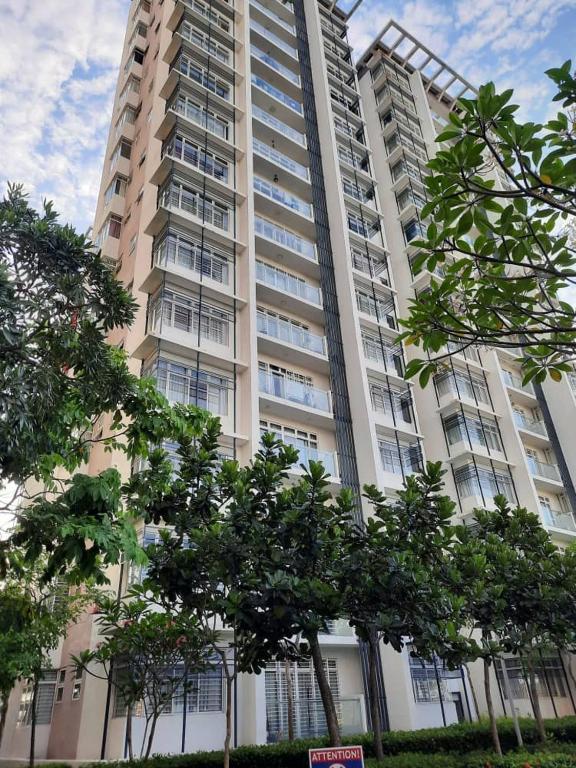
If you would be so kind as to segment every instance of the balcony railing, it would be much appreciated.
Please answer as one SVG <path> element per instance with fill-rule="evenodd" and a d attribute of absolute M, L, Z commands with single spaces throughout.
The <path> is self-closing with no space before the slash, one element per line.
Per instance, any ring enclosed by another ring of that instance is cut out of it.
<path fill-rule="evenodd" d="M 321 699 L 304 698 L 294 700 L 293 704 L 294 734 L 296 738 L 310 738 L 326 735 L 328 731 Z M 335 698 L 335 705 L 338 721 L 342 735 L 351 735 L 363 732 L 364 726 L 361 699 L 357 698 Z M 273 743 L 288 739 L 288 727 L 287 723 L 288 715 L 286 702 L 275 697 L 267 702 L 267 742 Z"/>
<path fill-rule="evenodd" d="M 325 451 L 312 447 L 303 445 L 298 439 L 287 435 L 276 433 L 276 437 L 284 442 L 285 444 L 290 445 L 297 449 L 299 453 L 299 458 L 293 467 L 297 467 L 301 464 L 308 467 L 310 461 L 321 462 L 331 477 L 338 477 L 336 459 L 335 452 Z"/>
<path fill-rule="evenodd" d="M 519 428 L 524 429 L 547 437 L 547 430 L 544 422 L 540 420 L 532 420 L 519 413 L 515 412 L 514 415 L 514 421 Z"/>
<path fill-rule="evenodd" d="M 560 482 L 561 480 L 559 469 L 557 465 L 542 462 L 529 455 L 527 458 L 529 470 L 533 476 L 544 478 L 554 481 Z"/>
<path fill-rule="evenodd" d="M 303 114 L 303 108 L 302 104 L 285 93 L 281 90 L 273 86 L 264 79 L 253 73 L 251 74 L 251 83 L 260 89 L 295 112 L 301 115 Z"/>
<path fill-rule="evenodd" d="M 300 86 L 300 78 L 298 74 L 282 64 L 269 54 L 268 54 L 261 50 L 257 46 L 253 45 L 251 47 L 251 52 L 252 56 L 273 69 L 296 85 Z"/>
<path fill-rule="evenodd" d="M 159 197 L 159 204 L 169 208 L 177 208 L 187 212 L 196 217 L 201 218 L 204 223 L 208 223 L 221 230 L 228 231 L 229 227 L 230 212 L 228 208 L 204 196 L 199 192 L 179 184 L 170 184 L 161 190 Z"/>
<path fill-rule="evenodd" d="M 318 354 L 325 355 L 326 351 L 324 337 L 310 332 L 303 328 L 279 317 L 272 317 L 262 312 L 258 312 L 257 317 L 257 329 L 259 333 L 291 344 L 302 349 L 313 352 Z"/>
<path fill-rule="evenodd" d="M 185 240 L 179 236 L 169 234 L 154 251 L 154 263 L 159 266 L 164 267 L 172 265 L 186 269 L 225 285 L 230 284 L 230 264 L 227 258 L 214 251 L 206 245 L 201 246 L 197 243 Z"/>
<path fill-rule="evenodd" d="M 331 412 L 331 404 L 330 393 L 316 388 L 298 381 L 295 381 L 263 371 L 259 371 L 259 386 L 260 392 L 302 405 L 329 413 Z"/>
<path fill-rule="evenodd" d="M 158 294 L 150 300 L 148 322 L 148 329 L 160 333 L 167 327 L 193 335 L 199 341 L 206 341 L 228 347 L 230 343 L 232 323 L 232 315 L 205 303 L 201 305 L 199 301 L 175 294 L 167 290 Z"/>
<path fill-rule="evenodd" d="M 229 122 L 215 116 L 204 108 L 182 94 L 180 94 L 167 106 L 182 116 L 210 132 L 224 139 L 228 139 L 229 135 Z"/>
<path fill-rule="evenodd" d="M 282 18 L 272 10 L 267 7 L 258 0 L 250 0 L 250 5 L 260 10 L 265 15 L 291 34 L 295 35 L 296 33 L 295 27 L 287 21 Z"/>
<path fill-rule="evenodd" d="M 502 376 L 504 381 L 507 385 L 517 389 L 523 390 L 531 394 L 534 394 L 534 389 L 532 383 L 523 384 L 522 379 L 514 375 L 506 370 L 502 370 Z"/>
<path fill-rule="evenodd" d="M 355 635 L 354 628 L 352 627 L 347 619 L 338 619 L 334 620 L 329 620 L 327 623 L 328 634 L 337 636 L 352 637 Z"/>
<path fill-rule="evenodd" d="M 474 379 L 468 379 L 465 374 L 453 375 L 454 374 L 443 375 L 441 374 L 435 377 L 435 381 L 439 398 L 449 393 L 457 397 L 464 398 L 484 403 L 490 405 L 490 399 L 488 389 L 484 383 Z"/>
<path fill-rule="evenodd" d="M 555 510 L 543 505 L 540 506 L 541 512 L 545 525 L 556 528 L 569 531 L 576 532 L 576 523 L 573 514 L 570 512 Z"/>
<path fill-rule="evenodd" d="M 197 13 L 226 32 L 230 33 L 231 22 L 224 16 L 198 0 L 181 0 L 184 4 Z"/>
<path fill-rule="evenodd" d="M 306 139 L 305 135 L 278 119 L 257 105 L 253 103 L 252 112 L 254 118 L 264 123 L 285 136 L 303 146 L 306 146 Z"/>
<path fill-rule="evenodd" d="M 281 227 L 277 226 L 271 222 L 258 216 L 255 216 L 254 223 L 254 227 L 257 234 L 303 256 L 308 259 L 315 262 L 317 261 L 317 256 L 315 247 L 313 243 Z"/>
<path fill-rule="evenodd" d="M 256 154 L 267 159 L 271 162 L 306 180 L 309 180 L 309 172 L 307 167 L 293 160 L 293 159 L 273 148 L 256 138 L 253 138 L 253 149 Z"/>
<path fill-rule="evenodd" d="M 199 147 L 181 136 L 176 135 L 162 148 L 162 157 L 168 156 L 172 158 L 178 159 L 216 179 L 226 183 L 228 182 L 229 172 L 229 165 L 202 147 Z"/>
<path fill-rule="evenodd" d="M 250 28 L 258 33 L 268 41 L 272 43 L 281 50 L 293 58 L 298 60 L 298 53 L 296 48 L 288 43 L 287 42 L 255 20 L 251 18 L 250 23 Z"/>
<path fill-rule="evenodd" d="M 197 29 L 187 21 L 184 21 L 178 29 L 183 38 L 196 45 L 226 64 L 230 64 L 231 52 L 229 49 L 213 40 L 209 36 Z"/>
<path fill-rule="evenodd" d="M 286 293 L 299 297 L 316 305 L 321 306 L 321 294 L 320 289 L 308 283 L 302 279 L 298 278 L 261 261 L 256 261 L 256 275 L 257 281 Z"/>
<path fill-rule="evenodd" d="M 312 218 L 312 205 L 291 194 L 262 178 L 254 175 L 253 184 L 254 190 L 277 203 L 299 213 L 308 218 Z"/>

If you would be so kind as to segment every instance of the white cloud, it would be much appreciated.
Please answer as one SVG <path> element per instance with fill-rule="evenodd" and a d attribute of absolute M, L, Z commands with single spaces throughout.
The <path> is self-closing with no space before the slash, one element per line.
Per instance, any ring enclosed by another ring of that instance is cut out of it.
<path fill-rule="evenodd" d="M 81 10 L 77 0 L 0 0 L 0 129 L 3 138 L 0 156 L 0 184 L 10 181 L 23 182 L 36 205 L 42 197 L 52 198 L 63 217 L 83 229 L 90 225 L 94 210 L 105 142 L 129 5 L 126 0 L 81 0 Z"/>

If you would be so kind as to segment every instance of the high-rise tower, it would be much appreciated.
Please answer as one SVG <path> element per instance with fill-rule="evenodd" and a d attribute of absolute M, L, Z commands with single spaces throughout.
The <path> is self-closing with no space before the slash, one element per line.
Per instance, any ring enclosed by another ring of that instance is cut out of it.
<path fill-rule="evenodd" d="M 521 385 L 513 354 L 471 349 L 456 356 L 425 392 L 403 379 L 406 351 L 395 342 L 399 317 L 413 293 L 425 289 L 429 274 L 412 275 L 413 241 L 420 232 L 427 159 L 435 152 L 435 136 L 458 98 L 474 88 L 403 29 L 391 22 L 355 66 L 347 40 L 347 16 L 330 0 L 132 0 L 95 222 L 96 243 L 141 307 L 134 327 L 110 338 L 128 352 L 134 370 L 148 373 L 171 401 L 197 404 L 220 416 L 223 425 L 222 454 L 246 463 L 257 448 L 261 431 L 273 431 L 300 450 L 300 460 L 322 459 L 335 489 L 373 483 L 392 496 L 408 474 L 420 470 L 425 457 L 446 462 L 448 490 L 458 503 L 458 519 L 467 519 L 475 506 L 489 505 L 497 492 L 537 512 L 561 546 L 574 539 L 576 461 L 572 458 L 576 405 L 570 379 L 541 388 Z M 124 755 L 125 711 L 104 684 L 69 671 L 70 656 L 96 639 L 91 616 L 71 629 L 40 689 L 38 753 L 41 757 L 89 759 Z M 382 649 L 383 720 L 392 728 L 414 728 L 476 718 L 467 675 Z M 217 672 L 191 679 L 187 699 L 178 696 L 158 724 L 154 752 L 220 747 L 224 728 L 222 678 Z M 286 694 L 281 666 L 272 664 L 260 677 L 241 677 L 235 697 L 235 744 L 265 742 L 286 738 Z M 367 729 L 362 651 L 344 620 L 321 639 L 344 733 Z M 302 736 L 320 734 L 326 726 L 311 667 L 304 664 L 294 670 L 296 733 Z M 27 750 L 30 691 L 14 692 L 2 755 L 22 756 Z M 550 656 L 542 682 L 546 712 L 570 712 L 567 660 Z M 518 706 L 528 713 L 530 705 L 522 675 L 509 661 Z M 127 563 L 112 576 L 120 592 L 139 574 Z M 110 456 L 95 446 L 90 459 L 91 471 L 103 470 Z M 140 532 L 144 541 L 153 541 L 157 531 L 148 527 Z M 136 741 L 144 726 L 137 716 L 134 728 Z"/>

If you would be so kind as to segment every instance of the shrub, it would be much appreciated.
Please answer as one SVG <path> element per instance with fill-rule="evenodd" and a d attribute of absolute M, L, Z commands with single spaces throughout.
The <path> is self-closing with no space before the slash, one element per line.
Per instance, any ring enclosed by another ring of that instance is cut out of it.
<path fill-rule="evenodd" d="M 492 753 L 492 745 L 488 721 L 452 725 L 444 728 L 425 729 L 414 731 L 392 731 L 381 734 L 386 756 L 398 756 L 397 761 L 387 761 L 391 768 L 419 768 L 418 755 L 423 757 L 422 768 L 468 768 L 467 759 L 473 759 L 470 768 L 484 768 L 483 757 L 477 753 Z M 243 746 L 231 751 L 230 768 L 308 768 L 308 748 L 328 746 L 328 738 L 321 738 L 257 746 Z M 145 768 L 221 768 L 223 761 L 223 753 L 218 751 L 166 756 L 156 755 L 146 763 Z M 566 742 L 576 742 L 576 716 L 546 721 L 546 728 L 555 746 Z M 511 720 L 499 720 L 500 741 L 505 752 L 512 750 L 517 746 Z M 371 733 L 343 738 L 343 744 L 362 744 L 366 758 L 374 757 Z M 529 749 L 538 742 L 534 719 L 521 719 L 521 727 L 525 743 Z M 521 768 L 523 763 L 516 762 L 500 764 L 492 762 L 493 768 Z M 576 766 L 576 761 L 568 755 L 561 755 L 563 761 L 557 766 Z M 548 761 L 558 756 L 546 750 L 537 759 Z M 126 761 L 108 763 L 109 768 L 126 768 Z M 542 768 L 555 768 L 555 762 L 541 762 Z M 532 754 L 528 763 L 533 768 L 539 766 Z M 133 768 L 144 768 L 144 761 L 135 760 Z M 101 762 L 85 765 L 85 768 L 102 768 Z M 517 754 L 505 758 L 516 761 Z M 51 765 L 44 768 L 55 768 Z"/>

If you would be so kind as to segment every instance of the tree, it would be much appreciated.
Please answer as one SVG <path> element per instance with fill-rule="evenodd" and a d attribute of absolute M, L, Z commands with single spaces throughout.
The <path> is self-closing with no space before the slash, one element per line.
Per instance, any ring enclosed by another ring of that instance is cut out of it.
<path fill-rule="evenodd" d="M 352 529 L 342 555 L 340 578 L 344 612 L 360 639 L 367 643 L 369 651 L 369 703 L 374 735 L 374 749 L 378 761 L 383 759 L 376 675 L 379 642 L 387 643 L 399 653 L 409 642 L 420 657 L 431 658 L 435 652 L 446 656 L 448 644 L 453 652 L 464 643 L 458 633 L 462 605 L 445 586 L 446 560 L 453 536 L 450 522 L 455 506 L 449 497 L 442 495 L 442 472 L 440 464 L 428 463 L 424 473 L 408 477 L 396 500 L 389 501 L 374 487 L 365 488 L 365 494 L 373 509 L 364 529 Z"/>
<path fill-rule="evenodd" d="M 95 476 L 81 473 L 91 449 L 100 442 L 107 451 L 123 451 L 130 460 L 146 459 L 150 448 L 179 431 L 189 415 L 184 408 L 171 409 L 152 381 L 131 375 L 125 353 L 108 341 L 111 333 L 131 324 L 137 305 L 87 238 L 59 222 L 51 203 L 45 203 L 40 213 L 32 209 L 20 186 L 11 185 L 0 208 L 0 491 L 15 483 L 14 498 L 0 510 L 16 511 L 16 530 L 0 543 L 0 577 L 7 573 L 12 548 L 22 549 L 29 564 L 42 556 L 48 581 L 61 572 L 78 581 L 92 578 L 105 583 L 105 567 L 118 562 L 121 552 L 135 559 L 139 556 L 132 520 L 124 514 L 121 474 L 112 467 Z M 93 433 L 97 425 L 107 425 L 102 437 Z"/>
<path fill-rule="evenodd" d="M 10 575 L 3 580 L 0 589 L 0 656 L 2 660 L 0 671 L 0 696 L 2 700 L 2 709 L 0 713 L 0 743 L 5 723 L 9 696 L 15 684 L 20 680 L 30 680 L 33 693 L 27 720 L 31 727 L 29 761 L 30 766 L 34 766 L 37 697 L 39 685 L 44 672 L 51 665 L 50 652 L 56 648 L 68 624 L 74 620 L 84 608 L 91 598 L 91 590 L 86 587 L 82 590 L 71 590 L 66 582 L 53 582 L 46 584 L 44 576 L 44 566 L 41 561 L 29 566 L 20 552 L 12 551 Z"/>
<path fill-rule="evenodd" d="M 475 510 L 475 526 L 457 528 L 457 544 L 453 550 L 452 585 L 457 594 L 464 598 L 470 631 L 479 632 L 480 640 L 477 655 L 483 659 L 485 692 L 495 751 L 499 753 L 500 747 L 491 694 L 490 666 L 499 655 L 502 675 L 516 726 L 519 744 L 523 742 L 515 716 L 503 653 L 522 654 L 528 662 L 530 692 L 541 741 L 546 738 L 534 673 L 534 658 L 540 648 L 550 646 L 555 632 L 566 626 L 563 612 L 568 586 L 562 583 L 563 572 L 561 556 L 537 516 L 521 508 L 511 509 L 503 496 L 497 496 L 494 500 L 496 507 L 492 511 Z"/>
<path fill-rule="evenodd" d="M 571 73 L 570 60 L 560 68 L 547 70 L 557 89 L 554 101 L 561 101 L 563 110 L 545 125 L 518 122 L 515 115 L 519 107 L 511 102 L 513 90 L 497 93 L 492 82 L 480 88 L 477 99 L 460 99 L 458 109 L 450 112 L 450 126 L 438 136 L 437 142 L 447 142 L 428 165 L 432 172 L 426 179 L 428 201 L 420 216 L 429 222 L 425 238 L 413 243 L 420 250 L 413 268 L 433 270 L 441 264 L 445 275 L 431 280 L 430 289 L 412 301 L 402 337 L 422 348 L 429 358 L 412 360 L 406 369 L 408 377 L 418 373 L 424 386 L 440 362 L 455 351 L 476 344 L 499 348 L 520 349 L 525 380 L 543 381 L 548 373 L 556 381 L 576 360 L 576 310 L 568 300 L 563 300 L 563 290 L 576 283 L 576 248 L 572 236 L 576 212 L 576 81 Z M 454 345 L 450 353 L 441 352 L 448 343 Z"/>
<path fill-rule="evenodd" d="M 270 443 L 259 451 L 249 466 L 240 469 L 234 461 L 220 462 L 218 456 L 219 420 L 197 409 L 197 419 L 188 432 L 178 437 L 178 466 L 174 469 L 161 449 L 151 452 L 148 468 L 129 482 L 130 510 L 149 524 L 163 525 L 160 543 L 148 549 L 149 565 L 144 587 L 153 593 L 159 605 L 169 612 L 176 603 L 193 616 L 206 633 L 212 632 L 211 652 L 219 657 L 226 683 L 226 732 L 224 746 L 224 766 L 228 767 L 232 730 L 232 708 L 233 688 L 239 671 L 259 673 L 268 660 L 285 655 L 292 626 L 284 622 L 275 622 L 258 604 L 268 538 L 263 537 L 262 521 L 268 515 L 277 515 L 277 507 L 290 502 L 284 487 L 287 470 L 298 457 L 293 448 Z"/>
<path fill-rule="evenodd" d="M 184 712 L 187 704 L 186 686 L 189 675 L 204 672 L 214 664 L 209 651 L 213 641 L 212 633 L 205 630 L 194 617 L 184 610 L 177 610 L 170 613 L 160 612 L 144 590 L 136 588 L 122 600 L 101 595 L 96 604 L 98 615 L 97 622 L 103 639 L 96 648 L 86 650 L 75 659 L 78 668 L 86 670 L 92 676 L 107 680 L 116 689 L 116 694 L 126 707 L 127 717 L 127 742 L 130 760 L 134 758 L 132 731 L 132 718 L 136 705 L 142 705 L 146 723 L 139 756 L 148 759 L 151 753 L 158 719 L 178 694 L 182 696 Z"/>

